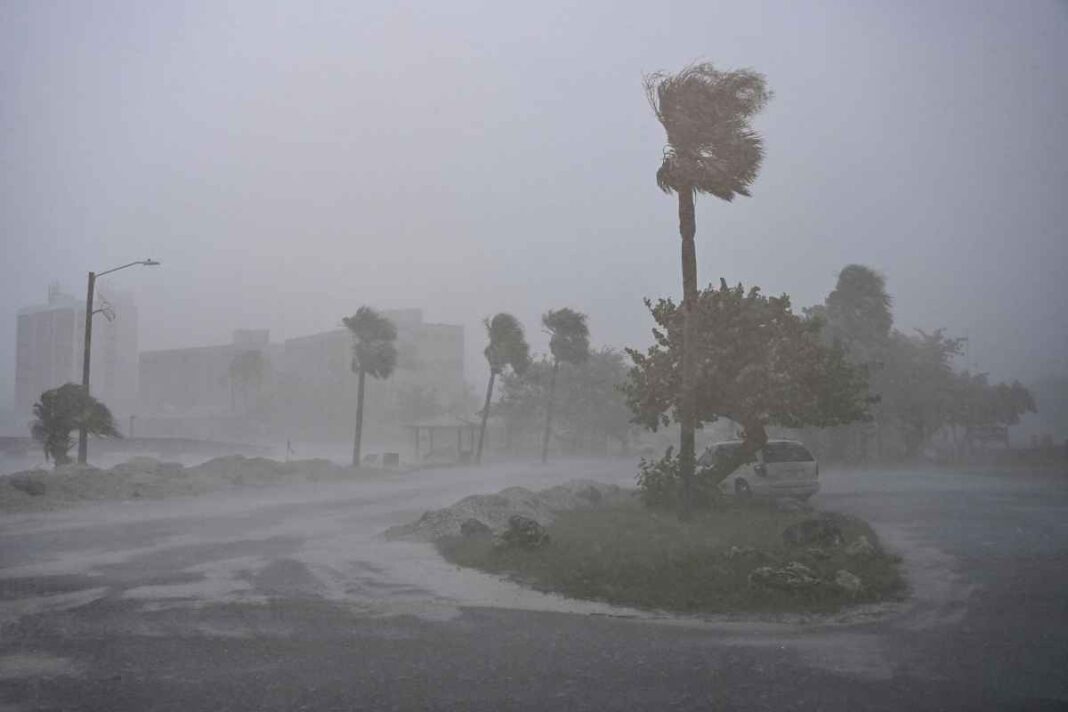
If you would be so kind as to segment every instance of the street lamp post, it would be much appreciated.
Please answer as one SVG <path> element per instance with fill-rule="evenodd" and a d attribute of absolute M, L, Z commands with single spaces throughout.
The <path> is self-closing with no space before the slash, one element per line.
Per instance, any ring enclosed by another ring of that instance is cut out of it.
<path fill-rule="evenodd" d="M 85 319 L 83 364 L 82 383 L 85 395 L 89 395 L 91 356 L 92 318 L 95 312 L 93 306 L 96 278 L 136 265 L 151 266 L 158 266 L 160 262 L 150 259 L 136 261 L 98 273 L 88 272 L 88 280 Z M 88 443 L 87 423 L 83 420 L 79 429 L 79 439 L 78 462 L 84 465 L 87 461 Z"/>

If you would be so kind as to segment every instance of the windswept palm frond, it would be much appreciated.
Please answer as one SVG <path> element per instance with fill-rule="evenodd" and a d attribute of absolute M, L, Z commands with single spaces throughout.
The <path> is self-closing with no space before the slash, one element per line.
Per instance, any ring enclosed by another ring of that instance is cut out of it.
<path fill-rule="evenodd" d="M 484 352 L 491 369 L 496 373 L 501 373 L 505 367 L 510 366 L 515 373 L 522 375 L 530 363 L 529 346 L 526 342 L 523 327 L 513 315 L 501 312 L 484 322 L 489 338 L 489 343 Z"/>
<path fill-rule="evenodd" d="M 762 75 L 752 70 L 718 71 L 709 63 L 695 63 L 674 74 L 656 72 L 645 76 L 643 82 L 650 105 L 667 133 L 667 141 L 662 164 L 657 173 L 657 185 L 666 193 L 689 190 L 713 195 L 727 201 L 738 195 L 749 196 L 748 189 L 757 176 L 763 157 L 763 139 L 749 126 L 749 120 L 765 106 L 771 96 Z"/>
<path fill-rule="evenodd" d="M 589 331 L 586 322 L 586 315 L 566 307 L 558 310 L 551 310 L 543 315 L 542 322 L 551 335 L 550 342 L 550 351 L 557 360 L 574 364 L 583 363 L 589 356 Z"/>
<path fill-rule="evenodd" d="M 356 338 L 362 341 L 394 341 L 397 337 L 396 327 L 391 320 L 381 315 L 373 308 L 366 306 L 361 306 L 353 316 L 343 318 L 343 323 L 353 334 Z"/>
<path fill-rule="evenodd" d="M 388 378 L 396 367 L 397 353 L 395 343 L 397 332 L 394 323 L 370 307 L 361 306 L 353 316 L 343 318 L 343 323 L 353 335 L 355 340 L 352 365 L 353 371 L 361 370 L 376 378 Z"/>

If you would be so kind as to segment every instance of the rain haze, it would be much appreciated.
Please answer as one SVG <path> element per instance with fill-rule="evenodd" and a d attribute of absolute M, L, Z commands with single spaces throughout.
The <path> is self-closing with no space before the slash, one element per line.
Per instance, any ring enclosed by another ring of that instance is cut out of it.
<path fill-rule="evenodd" d="M 595 344 L 644 346 L 651 325 L 640 299 L 679 295 L 676 211 L 653 181 L 665 139 L 641 92 L 642 74 L 707 59 L 725 68 L 752 67 L 765 74 L 775 96 L 757 122 L 766 142 L 766 160 L 749 200 L 698 200 L 698 278 L 701 285 L 724 278 L 790 294 L 798 307 L 821 302 L 846 263 L 868 264 L 886 275 L 899 326 L 968 333 L 979 366 L 1001 378 L 1031 379 L 1066 370 L 1068 297 L 1061 274 L 1068 259 L 1068 145 L 1063 139 L 1068 107 L 1068 8 L 1062 3 L 822 3 L 817 7 L 783 4 L 512 4 L 454 3 L 225 3 L 4 3 L 2 21 L 2 236 L 5 256 L 0 331 L 14 335 L 16 307 L 41 301 L 53 280 L 80 298 L 86 272 L 145 257 L 160 259 L 163 268 L 116 276 L 139 300 L 141 347 L 155 349 L 224 342 L 234 328 L 269 328 L 275 339 L 335 328 L 358 305 L 423 308 L 431 320 L 465 325 L 468 377 L 483 381 L 479 322 L 499 309 L 513 312 L 528 325 L 557 303 L 586 310 Z M 0 341 L 0 374 L 8 400 L 13 396 L 14 342 Z M 531 328 L 534 350 L 545 350 L 545 338 Z"/>
<path fill-rule="evenodd" d="M 0 546 L 0 709 L 197 710 L 1065 709 L 1068 704 L 1068 380 L 1068 2 L 482 2 L 42 2 L 0 2 Z"/>

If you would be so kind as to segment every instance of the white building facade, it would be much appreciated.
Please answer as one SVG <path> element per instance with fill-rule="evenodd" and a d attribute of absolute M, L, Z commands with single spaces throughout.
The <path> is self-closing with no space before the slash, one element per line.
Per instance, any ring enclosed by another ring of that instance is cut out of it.
<path fill-rule="evenodd" d="M 20 421 L 31 421 L 33 405 L 43 392 L 69 382 L 81 383 L 84 346 L 85 304 L 52 286 L 47 303 L 19 309 L 17 317 L 15 380 L 15 416 Z M 96 295 L 97 307 L 103 311 L 96 313 L 93 332 L 90 392 L 110 408 L 121 431 L 124 419 L 135 411 L 137 400 L 138 374 L 138 317 L 136 305 L 130 296 L 119 293 L 101 293 Z"/>

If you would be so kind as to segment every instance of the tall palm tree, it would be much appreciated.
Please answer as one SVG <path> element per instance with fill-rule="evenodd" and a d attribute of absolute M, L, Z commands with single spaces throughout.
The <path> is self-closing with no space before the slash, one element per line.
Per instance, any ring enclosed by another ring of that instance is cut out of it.
<path fill-rule="evenodd" d="M 33 408 L 35 419 L 31 426 L 32 438 L 42 445 L 46 458 L 54 461 L 56 467 L 69 463 L 70 459 L 67 454 L 73 443 L 71 432 L 82 427 L 83 423 L 90 434 L 106 437 L 122 437 L 115 427 L 112 414 L 105 405 L 87 393 L 81 384 L 68 383 L 44 392 Z"/>
<path fill-rule="evenodd" d="M 553 362 L 547 399 L 541 458 L 543 463 L 547 462 L 555 386 L 560 363 L 564 362 L 576 365 L 583 363 L 589 357 L 589 332 L 586 322 L 586 315 L 566 307 L 558 310 L 551 310 L 542 317 L 543 324 L 551 335 L 550 348 L 553 358 Z"/>
<path fill-rule="evenodd" d="M 378 379 L 388 378 L 395 368 L 397 357 L 395 342 L 397 335 L 396 327 L 391 321 L 370 307 L 361 306 L 353 316 L 343 318 L 343 323 L 350 331 L 354 338 L 352 369 L 358 376 L 357 407 L 353 454 L 353 466 L 358 467 L 361 460 L 361 446 L 364 408 L 365 378 L 367 374 Z"/>
<path fill-rule="evenodd" d="M 490 341 L 484 352 L 490 367 L 490 376 L 482 416 L 476 462 L 480 462 L 483 450 L 483 446 L 495 379 L 506 367 L 510 367 L 518 375 L 522 375 L 526 370 L 530 362 L 529 347 L 525 339 L 522 325 L 513 315 L 501 312 L 490 319 L 484 321 Z"/>
<path fill-rule="evenodd" d="M 695 453 L 695 385 L 694 320 L 689 316 L 696 307 L 698 293 L 696 269 L 694 196 L 698 193 L 709 194 L 729 202 L 737 195 L 749 196 L 748 189 L 756 177 L 763 158 L 763 145 L 760 136 L 750 127 L 749 120 L 765 106 L 771 95 L 762 75 L 751 70 L 719 71 L 709 63 L 696 63 L 688 66 L 676 74 L 658 72 L 644 77 L 645 91 L 654 112 L 668 135 L 662 163 L 656 174 L 657 184 L 665 193 L 677 195 L 680 228 L 683 286 L 683 356 L 681 386 L 678 403 L 681 427 L 679 465 L 683 488 L 681 510 L 684 517 L 689 515 Z"/>

